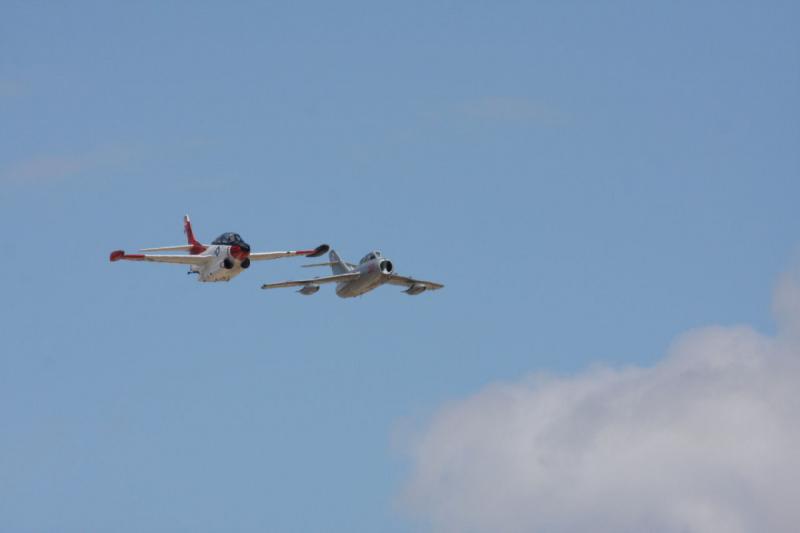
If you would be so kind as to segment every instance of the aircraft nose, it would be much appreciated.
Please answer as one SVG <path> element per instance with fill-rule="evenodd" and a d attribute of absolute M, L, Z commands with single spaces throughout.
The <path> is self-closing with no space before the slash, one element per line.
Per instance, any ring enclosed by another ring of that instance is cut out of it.
<path fill-rule="evenodd" d="M 245 245 L 233 245 L 230 249 L 230 255 L 235 258 L 240 260 L 244 260 L 246 258 L 250 255 L 250 250 L 249 246 Z"/>
<path fill-rule="evenodd" d="M 384 260 L 382 261 L 381 261 L 379 266 L 381 271 L 388 274 L 392 273 L 393 269 L 393 266 L 390 260 Z"/>

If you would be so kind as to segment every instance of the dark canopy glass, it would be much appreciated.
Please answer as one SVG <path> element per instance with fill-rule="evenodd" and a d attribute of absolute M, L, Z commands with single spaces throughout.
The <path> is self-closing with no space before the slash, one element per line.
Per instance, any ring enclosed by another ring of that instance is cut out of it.
<path fill-rule="evenodd" d="M 222 234 L 213 241 L 212 244 L 217 245 L 239 245 L 244 244 L 244 242 L 238 233 L 227 232 Z"/>

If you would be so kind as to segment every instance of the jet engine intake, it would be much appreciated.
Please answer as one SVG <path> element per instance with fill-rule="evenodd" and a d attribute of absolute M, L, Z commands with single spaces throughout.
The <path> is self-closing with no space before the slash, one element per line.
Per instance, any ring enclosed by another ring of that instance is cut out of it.
<path fill-rule="evenodd" d="M 404 292 L 409 295 L 419 295 L 427 290 L 427 286 L 423 284 L 413 284 Z"/>
<path fill-rule="evenodd" d="M 223 262 L 222 263 L 222 267 L 226 269 L 232 269 L 234 266 L 234 262 L 229 258 L 225 258 Z"/>
<path fill-rule="evenodd" d="M 242 269 L 246 269 L 249 268 L 251 261 L 249 258 L 245 258 L 241 263 L 241 267 Z"/>
<path fill-rule="evenodd" d="M 391 261 L 387 260 L 382 260 L 379 265 L 380 271 L 387 274 L 391 274 L 393 271 L 393 266 Z"/>
<path fill-rule="evenodd" d="M 313 284 L 309 284 L 302 287 L 302 288 L 297 291 L 298 292 L 303 295 L 312 295 L 319 291 L 320 287 L 319 285 Z"/>

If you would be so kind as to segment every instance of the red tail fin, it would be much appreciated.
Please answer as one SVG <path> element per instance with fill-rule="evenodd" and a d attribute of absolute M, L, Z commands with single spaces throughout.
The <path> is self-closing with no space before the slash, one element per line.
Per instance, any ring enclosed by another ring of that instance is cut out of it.
<path fill-rule="evenodd" d="M 192 248 L 189 253 L 193 255 L 199 254 L 205 251 L 206 247 L 201 244 L 194 236 L 190 220 L 188 214 L 184 216 L 184 231 L 187 237 L 188 244 L 192 246 Z"/>

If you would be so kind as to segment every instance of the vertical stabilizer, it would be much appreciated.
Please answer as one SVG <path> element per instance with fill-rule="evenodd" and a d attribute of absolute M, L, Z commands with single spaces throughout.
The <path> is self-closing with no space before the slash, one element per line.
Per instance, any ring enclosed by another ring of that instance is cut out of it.
<path fill-rule="evenodd" d="M 184 231 L 186 235 L 187 239 L 187 243 L 192 246 L 190 253 L 193 254 L 199 254 L 205 251 L 206 247 L 202 245 L 199 241 L 197 241 L 193 233 L 190 219 L 187 213 L 184 217 Z"/>
<path fill-rule="evenodd" d="M 331 267 L 333 274 L 340 274 L 348 272 L 352 270 L 346 263 L 341 260 L 337 253 L 333 250 L 331 250 L 329 256 Z"/>

